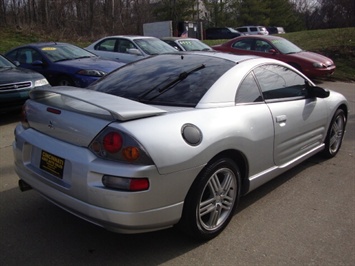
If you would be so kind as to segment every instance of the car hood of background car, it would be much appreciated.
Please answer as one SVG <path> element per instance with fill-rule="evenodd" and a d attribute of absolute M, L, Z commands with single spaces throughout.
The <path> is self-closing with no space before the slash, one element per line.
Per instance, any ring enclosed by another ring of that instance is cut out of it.
<path fill-rule="evenodd" d="M 38 79 L 45 78 L 40 74 L 31 70 L 20 68 L 16 68 L 12 67 L 14 68 L 0 68 L 0 82 L 4 84 L 9 83 L 27 81 L 35 79 Z"/>
<path fill-rule="evenodd" d="M 122 63 L 119 62 L 110 60 L 102 59 L 98 57 L 91 57 L 89 58 L 84 58 L 57 62 L 56 64 L 60 65 L 73 67 L 83 69 L 91 69 L 102 70 L 108 73 L 126 64 Z"/>
<path fill-rule="evenodd" d="M 333 63 L 333 61 L 329 58 L 320 54 L 315 53 L 306 51 L 302 51 L 302 52 L 292 54 L 288 54 L 286 55 L 290 56 L 304 60 L 311 62 L 311 63 L 316 62 L 322 63 L 326 65 L 332 65 Z"/>

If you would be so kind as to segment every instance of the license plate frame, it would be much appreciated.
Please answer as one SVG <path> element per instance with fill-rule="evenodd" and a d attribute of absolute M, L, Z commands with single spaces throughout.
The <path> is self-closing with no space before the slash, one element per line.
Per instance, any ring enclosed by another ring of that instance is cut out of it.
<path fill-rule="evenodd" d="M 41 153 L 40 164 L 40 169 L 41 169 L 54 176 L 60 179 L 63 179 L 64 167 L 65 163 L 65 159 L 62 158 L 46 151 L 42 149 Z"/>

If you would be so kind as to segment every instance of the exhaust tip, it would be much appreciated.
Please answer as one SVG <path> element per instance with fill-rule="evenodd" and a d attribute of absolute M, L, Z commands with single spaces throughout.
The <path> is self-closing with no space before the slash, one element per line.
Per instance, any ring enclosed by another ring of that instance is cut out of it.
<path fill-rule="evenodd" d="M 33 189 L 32 188 L 31 186 L 21 179 L 18 181 L 18 183 L 19 187 L 22 192 L 29 190 Z"/>

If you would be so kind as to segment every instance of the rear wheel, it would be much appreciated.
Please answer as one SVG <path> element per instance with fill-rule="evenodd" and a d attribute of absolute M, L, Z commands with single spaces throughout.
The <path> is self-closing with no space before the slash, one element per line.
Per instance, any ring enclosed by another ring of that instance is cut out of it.
<path fill-rule="evenodd" d="M 332 158 L 333 157 L 337 154 L 340 149 L 344 135 L 344 133 L 346 122 L 346 117 L 343 110 L 339 109 L 338 109 L 332 119 L 330 126 L 328 130 L 327 136 L 325 140 L 325 150 L 323 151 L 323 155 L 328 158 Z"/>
<path fill-rule="evenodd" d="M 209 164 L 204 169 L 199 175 L 190 190 L 185 200 L 184 208 L 182 217 L 179 223 L 180 228 L 187 233 L 197 239 L 202 240 L 206 240 L 211 239 L 218 235 L 227 225 L 231 219 L 235 209 L 239 200 L 240 188 L 240 172 L 237 165 L 231 160 L 227 158 L 220 158 Z"/>

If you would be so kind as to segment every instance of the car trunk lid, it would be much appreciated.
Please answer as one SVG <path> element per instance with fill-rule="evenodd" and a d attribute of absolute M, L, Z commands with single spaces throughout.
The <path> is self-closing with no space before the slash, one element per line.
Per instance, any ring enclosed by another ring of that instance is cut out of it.
<path fill-rule="evenodd" d="M 35 89 L 30 92 L 30 99 L 26 104 L 26 117 L 30 127 L 45 134 L 53 137 L 79 146 L 83 146 L 87 147 L 95 136 L 110 123 L 114 121 L 118 121 L 123 122 L 166 113 L 166 111 L 148 105 L 133 101 L 120 97 L 90 90 L 72 87 L 58 87 Z"/>

